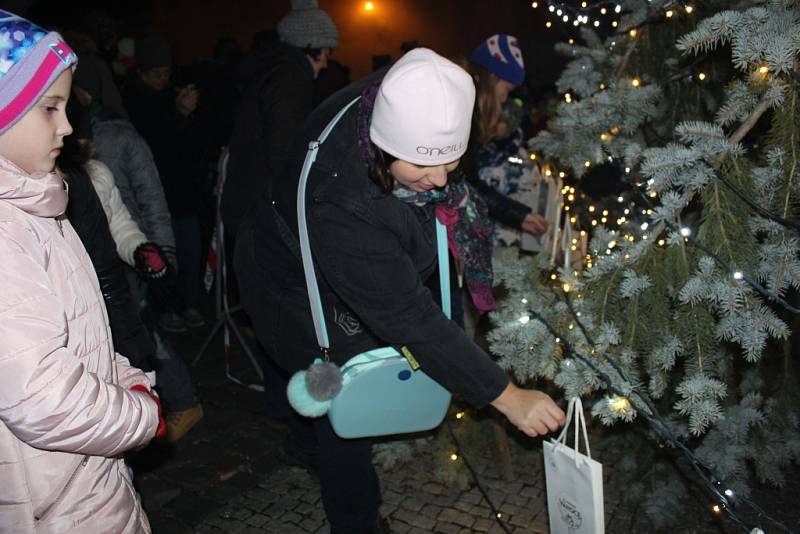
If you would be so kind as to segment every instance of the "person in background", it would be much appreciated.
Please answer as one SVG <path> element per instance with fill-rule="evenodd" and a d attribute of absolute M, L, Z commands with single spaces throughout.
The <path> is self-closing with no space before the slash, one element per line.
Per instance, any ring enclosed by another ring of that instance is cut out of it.
<path fill-rule="evenodd" d="M 239 226 L 246 212 L 269 194 L 273 182 L 279 179 L 293 143 L 312 107 L 313 81 L 326 66 L 329 53 L 338 45 L 338 31 L 336 25 L 324 11 L 318 9 L 316 0 L 292 0 L 292 10 L 280 20 L 276 30 L 282 42 L 257 48 L 245 57 L 239 67 L 239 84 L 243 91 L 237 112 L 230 144 L 230 157 L 227 169 L 227 180 L 222 191 L 221 207 L 225 233 L 225 257 L 232 258 Z M 267 414 L 272 419 L 284 419 L 294 417 L 285 396 L 285 388 L 289 377 L 274 365 L 268 354 L 263 357 Z M 232 262 L 227 269 L 230 276 L 229 286 L 238 289 L 236 269 Z M 286 446 L 288 451 L 298 452 L 297 445 Z"/>
<path fill-rule="evenodd" d="M 184 331 L 186 326 L 197 327 L 204 325 L 204 318 L 197 309 L 201 290 L 201 277 L 203 257 L 200 218 L 207 186 L 201 145 L 198 141 L 194 115 L 201 95 L 191 84 L 177 89 L 171 85 L 172 57 L 169 43 L 161 36 L 152 36 L 136 41 L 137 72 L 123 89 L 123 102 L 134 125 L 151 149 L 169 208 L 175 240 L 179 286 L 179 292 L 185 304 L 179 316 L 168 310 L 159 310 L 159 324 L 165 331 Z"/>
<path fill-rule="evenodd" d="M 128 264 L 139 280 L 147 285 L 152 295 L 164 304 L 172 300 L 175 286 L 175 273 L 158 245 L 147 240 L 131 217 L 114 182 L 114 177 L 107 166 L 92 158 L 91 129 L 84 108 L 73 98 L 68 105 L 68 118 L 74 126 L 74 133 L 66 139 L 58 163 L 58 168 L 65 173 L 71 185 L 68 217 L 77 210 L 73 199 L 79 200 L 82 208 L 79 218 L 79 235 L 89 251 L 98 274 L 109 311 L 109 317 L 115 342 L 119 335 L 129 337 L 132 329 L 138 334 L 145 328 L 140 315 L 140 309 L 132 295 L 121 260 Z M 142 342 L 138 347 L 123 346 L 126 350 L 137 351 L 147 348 L 144 362 L 139 357 L 132 362 L 135 366 L 156 371 L 157 389 L 165 409 L 166 431 L 165 440 L 171 442 L 179 440 L 203 418 L 203 410 L 197 399 L 192 379 L 188 367 L 158 332 L 146 331 L 148 344 L 140 335 L 136 338 Z M 118 313 L 111 314 L 111 301 L 115 310 L 127 305 L 128 300 L 134 307 L 136 318 Z M 112 249 L 108 251 L 103 228 L 107 228 L 110 235 Z M 95 203 L 84 190 L 87 184 L 99 202 Z M 152 325 L 151 311 L 145 307 L 141 311 Z M 102 221 L 98 221 L 97 204 Z"/>
<path fill-rule="evenodd" d="M 241 221 L 248 209 L 265 194 L 269 194 L 271 185 L 278 177 L 288 157 L 289 150 L 305 119 L 311 113 L 313 98 L 313 82 L 327 65 L 328 56 L 338 44 L 338 29 L 327 14 L 318 8 L 316 0 L 292 0 L 292 10 L 279 21 L 277 30 L 281 43 L 256 49 L 244 59 L 240 67 L 239 83 L 244 90 L 237 112 L 231 142 L 226 184 L 222 193 L 222 213 L 224 225 L 229 236 L 235 236 Z"/>
<path fill-rule="evenodd" d="M 525 82 L 525 72 L 522 54 L 515 37 L 505 34 L 495 34 L 484 41 L 472 52 L 468 69 L 476 83 L 476 99 L 473 122 L 471 159 L 466 163 L 468 177 L 487 202 L 491 218 L 504 225 L 535 235 L 541 235 L 548 230 L 548 223 L 541 214 L 533 212 L 531 208 L 512 199 L 508 195 L 519 190 L 519 181 L 525 170 L 526 157 L 523 164 L 514 163 L 524 148 L 525 141 L 520 124 L 520 110 L 507 102 L 510 92 Z"/>
<path fill-rule="evenodd" d="M 465 258 L 467 286 L 480 299 L 491 299 L 491 264 L 475 252 L 488 226 L 457 170 L 468 143 L 475 92 L 473 81 L 464 70 L 430 50 L 419 47 L 403 56 L 394 66 L 355 83 L 331 97 L 311 114 L 291 149 L 290 160 L 275 181 L 270 199 L 261 198 L 240 227 L 235 258 L 244 308 L 250 316 L 261 343 L 287 373 L 305 369 L 322 353 L 317 343 L 303 268 L 299 255 L 297 206 L 298 184 L 310 142 L 317 139 L 334 116 L 357 97 L 362 97 L 342 115 L 318 152 L 305 193 L 308 202 L 307 225 L 330 342 L 330 360 L 340 366 L 356 354 L 382 346 L 402 347 L 431 378 L 475 407 L 494 406 L 523 432 L 533 437 L 556 430 L 564 421 L 563 411 L 543 392 L 518 388 L 495 362 L 444 315 L 423 283 L 436 270 L 435 217 L 448 225 L 448 241 L 459 257 Z M 371 439 L 339 439 L 326 416 L 306 421 L 305 446 L 316 446 L 322 499 L 332 534 L 373 534 L 389 532 L 379 513 L 381 490 L 371 459 Z"/>
<path fill-rule="evenodd" d="M 146 375 L 114 350 L 101 291 L 91 261 L 65 214 L 68 196 L 63 180 L 52 171 L 64 139 L 72 130 L 65 113 L 76 56 L 60 36 L 8 12 L 0 10 L 0 27 L 6 38 L 0 42 L 0 179 L 0 274 L 3 281 L 0 304 L 0 453 L 0 531 L 17 534 L 54 533 L 78 530 L 86 532 L 146 533 L 151 531 L 121 454 L 146 445 L 160 428 L 160 405 Z"/>

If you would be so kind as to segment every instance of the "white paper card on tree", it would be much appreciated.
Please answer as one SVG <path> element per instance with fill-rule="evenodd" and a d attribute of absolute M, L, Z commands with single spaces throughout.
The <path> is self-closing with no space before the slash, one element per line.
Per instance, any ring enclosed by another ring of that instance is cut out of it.
<path fill-rule="evenodd" d="M 522 193 L 516 199 L 531 208 L 534 213 L 538 213 L 546 219 L 550 228 L 547 233 L 537 236 L 532 235 L 522 231 L 520 248 L 527 252 L 539 252 L 549 250 L 548 246 L 552 241 L 558 216 L 558 209 L 560 205 L 560 180 L 548 178 L 542 175 L 536 166 L 530 174 L 532 183 L 529 191 Z"/>

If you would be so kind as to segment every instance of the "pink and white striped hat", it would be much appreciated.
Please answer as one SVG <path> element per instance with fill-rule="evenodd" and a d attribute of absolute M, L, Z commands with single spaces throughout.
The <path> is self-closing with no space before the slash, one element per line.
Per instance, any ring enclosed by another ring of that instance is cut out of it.
<path fill-rule="evenodd" d="M 9 12 L 0 10 L 0 136 L 25 114 L 63 71 L 74 67 L 77 62 L 77 56 L 57 32 L 48 32 L 31 22 Z"/>

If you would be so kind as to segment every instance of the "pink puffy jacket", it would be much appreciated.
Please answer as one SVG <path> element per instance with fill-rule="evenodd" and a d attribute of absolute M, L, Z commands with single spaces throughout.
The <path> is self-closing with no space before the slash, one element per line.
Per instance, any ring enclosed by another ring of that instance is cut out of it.
<path fill-rule="evenodd" d="M 155 433 L 158 422 L 157 405 L 145 394 L 127 389 L 136 383 L 149 386 L 146 376 L 113 350 L 105 307 L 93 266 L 73 228 L 62 216 L 68 199 L 61 179 L 53 174 L 30 175 L 0 156 L 0 533 L 138 533 L 151 531 L 121 455 L 126 450 L 147 444 Z"/>

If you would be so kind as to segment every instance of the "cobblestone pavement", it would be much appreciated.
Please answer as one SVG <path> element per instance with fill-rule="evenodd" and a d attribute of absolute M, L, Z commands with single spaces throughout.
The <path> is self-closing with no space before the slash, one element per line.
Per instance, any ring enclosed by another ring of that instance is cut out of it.
<path fill-rule="evenodd" d="M 138 487 L 155 534 L 212 533 L 327 533 L 328 529 L 321 503 L 318 485 L 303 469 L 282 464 L 277 452 L 287 431 L 284 426 L 265 418 L 263 394 L 234 383 L 226 378 L 221 336 L 217 337 L 196 367 L 192 369 L 205 412 L 205 419 L 176 445 L 152 445 L 132 458 Z M 379 471 L 384 499 L 382 514 L 389 519 L 392 533 L 404 534 L 440 533 L 444 534 L 505 533 L 476 486 L 461 491 L 441 485 L 428 469 L 416 468 L 412 462 L 400 468 Z M 489 457 L 471 458 L 471 462 L 492 502 L 501 513 L 500 519 L 509 533 L 547 533 L 548 523 L 541 448 L 538 441 L 523 449 L 512 441 L 511 454 L 516 476 L 513 482 L 504 481 L 498 472 L 496 459 Z M 635 514 L 614 501 L 615 492 L 606 488 L 607 533 L 641 532 L 641 527 L 633 527 Z M 192 358 L 211 326 L 171 339 L 187 360 Z M 232 373 L 243 379 L 253 379 L 255 374 L 237 347 L 232 353 Z M 605 477 L 613 474 L 613 463 L 604 462 Z M 602 447 L 598 445 L 596 455 L 603 456 Z"/>

